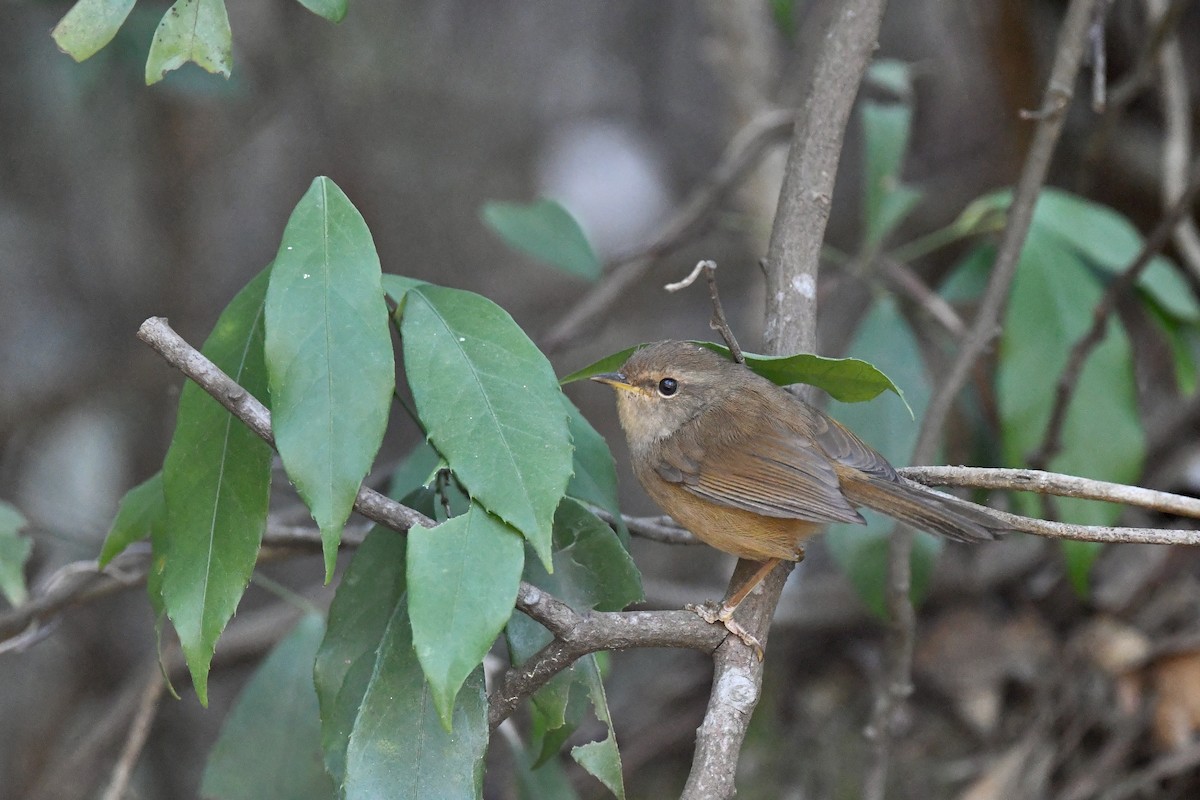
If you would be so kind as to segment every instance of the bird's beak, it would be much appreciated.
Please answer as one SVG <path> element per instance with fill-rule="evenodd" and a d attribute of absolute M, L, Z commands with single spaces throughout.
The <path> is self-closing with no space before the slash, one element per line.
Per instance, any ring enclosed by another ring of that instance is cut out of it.
<path fill-rule="evenodd" d="M 609 385 L 616 389 L 634 392 L 638 391 L 636 387 L 629 383 L 627 377 L 622 373 L 616 371 L 611 373 L 603 373 L 591 376 L 590 380 Z"/>

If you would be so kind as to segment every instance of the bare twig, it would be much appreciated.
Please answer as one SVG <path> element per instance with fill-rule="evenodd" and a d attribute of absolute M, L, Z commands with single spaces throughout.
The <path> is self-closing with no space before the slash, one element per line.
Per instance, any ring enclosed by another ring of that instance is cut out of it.
<path fill-rule="evenodd" d="M 1118 278 L 1110 282 L 1094 311 L 1091 327 L 1072 347 L 1065 365 L 1057 380 L 1054 401 L 1044 437 L 1039 449 L 1028 457 L 1029 465 L 1036 469 L 1044 469 L 1062 448 L 1061 436 L 1067 412 L 1086 359 L 1105 338 L 1108 328 L 1108 320 L 1119 298 L 1131 289 L 1153 258 L 1170 240 L 1179 223 L 1190 210 L 1200 188 L 1200 158 L 1192 166 L 1186 189 L 1155 227 L 1144 243 L 1139 253 Z"/>
<path fill-rule="evenodd" d="M 125 796 L 134 769 L 146 742 L 165 686 L 165 681 L 158 664 L 154 662 L 147 671 L 147 677 L 122 752 L 113 770 L 110 781 L 101 800 L 120 800 Z"/>
<path fill-rule="evenodd" d="M 1091 50 L 1092 84 L 1092 107 L 1095 113 L 1099 114 L 1103 112 L 1106 106 L 1106 79 L 1107 65 L 1105 41 L 1105 25 L 1109 8 L 1113 0 L 1102 0 L 1094 13 L 1094 17 L 1088 33 Z"/>
<path fill-rule="evenodd" d="M 692 285 L 700 273 L 704 273 L 708 287 L 713 310 L 713 315 L 710 321 L 710 328 L 720 333 L 728 346 L 734 361 L 739 364 L 745 364 L 745 357 L 727 321 L 720 298 L 715 274 L 717 266 L 715 262 L 710 260 L 704 260 L 699 262 L 689 275 L 680 281 L 668 284 L 663 288 L 669 292 L 675 292 Z"/>
<path fill-rule="evenodd" d="M 932 461 L 952 403 L 967 380 L 975 363 L 995 338 L 1040 191 L 1063 126 L 1086 45 L 1088 28 L 1092 25 L 1099 0 L 1071 0 L 1059 34 L 1054 63 L 1039 111 L 1029 116 L 1039 121 L 1008 211 L 1006 224 L 988 283 L 976 317 L 951 368 L 929 402 L 911 461 L 918 464 Z M 914 533 L 900 525 L 889 540 L 889 583 L 886 595 L 892 626 L 886 679 L 882 684 L 884 691 L 876 703 L 868 729 L 873 735 L 872 757 L 867 770 L 863 795 L 868 800 L 883 799 L 890 754 L 892 721 L 911 684 L 911 657 L 914 633 L 913 616 L 909 594 L 911 553 Z"/>
<path fill-rule="evenodd" d="M 648 540 L 675 545 L 695 545 L 704 543 L 693 534 L 680 526 L 671 517 L 663 515 L 642 517 L 622 515 L 621 520 L 630 532 Z M 603 521 L 610 524 L 615 524 L 616 518 L 606 510 L 589 505 L 590 510 Z"/>
<path fill-rule="evenodd" d="M 877 260 L 882 268 L 881 275 L 891 288 L 907 296 L 957 340 L 967 332 L 964 322 L 952 306 L 926 284 L 919 275 L 906 264 L 893 258 L 881 255 Z"/>
<path fill-rule="evenodd" d="M 885 3 L 881 0 L 852 0 L 839 5 L 831 19 L 818 56 L 802 113 L 796 121 L 767 256 L 767 307 L 765 335 L 766 351 L 776 354 L 814 350 L 816 311 L 816 275 L 847 118 L 876 42 Z M 761 687 L 762 666 L 750 648 L 731 636 L 717 649 L 714 659 L 714 681 L 705 717 L 697 733 L 697 744 L 689 777 L 682 796 L 687 799 L 732 797 L 737 759 Z M 770 620 L 792 564 L 783 564 L 738 608 L 742 626 L 765 646 L 769 632 Z"/>
<path fill-rule="evenodd" d="M 650 245 L 613 263 L 602 280 L 568 310 L 538 343 L 545 352 L 560 349 L 589 330 L 589 325 L 622 297 L 628 289 L 642 279 L 656 261 L 672 251 L 697 233 L 703 223 L 732 187 L 744 177 L 768 148 L 785 137 L 793 124 L 795 112 L 791 110 L 773 110 L 753 119 L 734 136 L 715 167 L 702 184 L 695 189 Z"/>
<path fill-rule="evenodd" d="M 1140 487 L 1029 469 L 1010 469 L 952 466 L 921 466 L 902 468 L 897 471 L 904 477 L 929 486 L 944 486 L 994 490 L 1027 491 L 1058 496 L 1103 501 L 1139 507 L 1161 513 L 1200 518 L 1200 499 Z"/>

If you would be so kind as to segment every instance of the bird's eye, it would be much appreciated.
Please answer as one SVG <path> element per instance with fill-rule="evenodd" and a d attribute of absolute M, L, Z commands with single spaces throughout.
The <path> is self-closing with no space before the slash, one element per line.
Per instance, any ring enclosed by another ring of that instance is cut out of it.
<path fill-rule="evenodd" d="M 673 396 L 678 390 L 678 383 L 675 379 L 668 377 L 659 381 L 658 386 L 658 392 L 660 396 L 667 397 Z"/>

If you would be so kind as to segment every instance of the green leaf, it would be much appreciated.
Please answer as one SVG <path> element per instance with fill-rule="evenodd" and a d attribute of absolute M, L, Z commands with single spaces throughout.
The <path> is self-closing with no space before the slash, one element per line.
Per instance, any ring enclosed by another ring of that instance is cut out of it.
<path fill-rule="evenodd" d="M 526 580 L 547 591 L 577 610 L 588 609 L 616 611 L 644 598 L 639 571 L 613 530 L 574 499 L 564 498 L 556 513 L 554 523 L 554 573 L 549 575 L 538 562 L 528 562 L 526 568 Z"/>
<path fill-rule="evenodd" d="M 495 201 L 485 203 L 481 211 L 482 220 L 510 246 L 542 262 L 574 275 L 591 280 L 598 280 L 603 267 L 576 219 L 558 202 L 548 199 L 540 199 L 528 205 Z"/>
<path fill-rule="evenodd" d="M 405 369 L 419 415 L 431 441 L 475 501 L 522 533 L 545 564 L 550 564 L 551 523 L 554 511 L 565 491 L 571 473 L 572 453 L 566 415 L 550 363 L 504 310 L 487 299 L 470 292 L 434 286 L 420 286 L 409 291 L 401 324 Z"/>
<path fill-rule="evenodd" d="M 615 462 L 606 442 L 584 417 L 575 405 L 563 394 L 562 399 L 567 411 L 569 430 L 574 450 L 573 459 L 573 473 L 566 490 L 566 495 L 605 510 L 614 516 L 618 536 L 624 545 L 628 547 L 628 531 L 623 521 L 620 510 Z"/>
<path fill-rule="evenodd" d="M 595 655 L 591 654 L 580 660 L 579 665 L 585 675 L 596 716 L 607 728 L 607 736 L 601 740 L 574 747 L 571 752 L 572 757 L 588 772 L 599 780 L 620 800 L 625 800 L 621 761 L 614 734 L 604 689 Z"/>
<path fill-rule="evenodd" d="M 413 646 L 432 690 L 433 701 L 448 732 L 453 718 L 455 697 L 464 680 L 478 667 L 511 615 L 524 564 L 524 544 L 517 532 L 473 503 L 468 511 L 431 529 L 413 528 L 408 532 L 407 579 Z"/>
<path fill-rule="evenodd" d="M 931 394 L 930 383 L 925 373 L 918 343 L 892 298 L 885 296 L 878 299 L 863 320 L 851 347 L 883 365 L 909 388 L 912 405 L 918 415 L 923 415 Z M 889 534 L 895 523 L 888 518 L 865 511 L 868 525 L 832 525 L 826 535 L 826 542 L 834 558 L 869 608 L 883 619 L 887 617 L 885 591 L 887 584 Z M 903 414 L 898 400 L 890 398 L 871 405 L 843 405 L 833 409 L 834 417 L 857 433 L 893 463 L 904 463 L 911 457 L 919 431 L 917 425 Z M 920 531 L 915 538 L 911 559 L 913 601 L 918 602 L 925 595 L 930 577 L 944 543 L 939 537 Z"/>
<path fill-rule="evenodd" d="M 1172 262 L 1162 257 L 1155 257 L 1148 265 L 1138 281 L 1139 288 L 1160 305 L 1163 311 L 1178 321 L 1192 323 L 1200 322 L 1200 306 L 1187 281 Z"/>
<path fill-rule="evenodd" d="M 395 383 L 393 354 L 379 261 L 367 224 L 346 196 L 329 178 L 319 177 L 313 183 L 290 216 L 272 272 L 266 300 L 266 352 L 276 444 L 286 471 L 321 530 L 327 582 L 332 575 L 342 531 L 356 496 L 382 441 Z"/>
<path fill-rule="evenodd" d="M 19 531 L 27 524 L 23 515 L 11 504 L 0 501 L 0 591 L 12 606 L 17 606 L 25 602 L 28 595 L 24 572 L 24 567 L 31 553 L 32 543 L 28 538 L 19 535 Z"/>
<path fill-rule="evenodd" d="M 380 526 L 373 529 L 364 540 L 344 573 L 330 608 L 328 626 L 314 663 L 313 676 L 319 703 L 326 769 L 339 785 L 345 780 L 347 748 L 352 729 L 375 667 L 377 650 L 392 617 L 405 592 L 405 536 Z"/>
<path fill-rule="evenodd" d="M 534 764 L 539 765 L 555 754 L 581 721 L 587 705 L 581 705 L 572 713 L 568 713 L 568 704 L 572 697 L 572 687 L 579 681 L 579 674 L 573 665 L 550 678 L 549 682 L 531 697 L 532 725 L 536 740 L 541 739 L 541 751 Z M 505 629 L 505 638 L 511 662 L 514 666 L 524 663 L 549 643 L 554 638 L 542 625 L 521 613 L 512 614 Z M 528 560 L 527 566 L 536 564 L 536 560 Z"/>
<path fill-rule="evenodd" d="M 879 246 L 898 226 L 911 211 L 922 196 L 919 191 L 903 183 L 900 176 L 911 130 L 912 108 L 909 99 L 911 95 L 906 90 L 903 101 L 882 103 L 866 99 L 860 106 L 864 133 L 866 189 L 864 193 L 865 249 Z M 899 62 L 888 62 L 894 66 Z"/>
<path fill-rule="evenodd" d="M 166 551 L 156 550 L 155 557 L 164 556 L 161 590 L 166 612 L 174 624 L 201 703 L 207 704 L 207 676 L 216 640 L 235 611 L 253 570 L 267 519 L 272 449 L 191 381 L 183 387 L 174 435 L 161 472 L 166 508 Z M 266 269 L 239 293 L 220 316 L 201 352 L 261 402 L 268 398 L 263 353 L 263 300 L 270 270 Z"/>
<path fill-rule="evenodd" d="M 411 289 L 429 285 L 428 282 L 394 274 L 384 273 L 382 277 L 382 284 L 385 292 L 402 308 L 407 294 Z"/>
<path fill-rule="evenodd" d="M 443 728 L 420 665 L 414 652 L 406 605 L 402 598 L 396 607 L 378 648 L 378 656 L 354 724 L 347 751 L 344 793 L 346 800 L 386 797 L 390 800 L 473 799 L 481 797 L 483 764 L 488 738 L 487 706 L 482 668 L 474 670 L 459 693 L 452 713 L 452 734 Z"/>
<path fill-rule="evenodd" d="M 211 73 L 219 73 L 227 78 L 231 75 L 232 57 L 232 42 L 230 25 L 223 0 L 177 0 L 164 15 L 153 37 L 146 65 L 145 78 L 147 86 L 162 80 L 168 72 L 178 69 L 191 61 Z"/>
<path fill-rule="evenodd" d="M 574 790 L 566 772 L 558 761 L 554 760 L 539 762 L 517 737 L 504 737 L 510 746 L 516 783 L 518 800 L 578 800 L 578 795 Z"/>
<path fill-rule="evenodd" d="M 347 0 L 298 0 L 303 7 L 329 21 L 335 23 L 340 22 L 345 16 L 347 12 Z"/>
<path fill-rule="evenodd" d="M 127 492 L 120 502 L 117 512 L 103 543 L 98 562 L 101 569 L 131 544 L 149 536 L 153 524 L 165 518 L 166 512 L 162 475 L 161 471 Z"/>
<path fill-rule="evenodd" d="M 820 388 L 838 401 L 853 403 L 872 399 L 889 389 L 904 401 L 904 394 L 894 382 L 870 363 L 852 358 L 839 359 L 827 358 L 811 354 L 799 354 L 788 356 L 767 356 L 744 353 L 747 367 L 778 385 L 802 383 Z M 649 343 L 642 343 L 603 358 L 561 379 L 560 383 L 564 385 L 603 373 L 618 370 L 632 354 Z M 728 348 L 711 342 L 691 342 L 727 356 Z"/>
<path fill-rule="evenodd" d="M 1087 598 L 1089 591 L 1091 570 L 1103 547 L 1102 543 L 1094 542 L 1063 540 L 1060 544 L 1065 558 L 1068 578 L 1073 588 L 1080 597 Z"/>
<path fill-rule="evenodd" d="M 1093 310 L 1103 290 L 1072 244 L 1039 226 L 1032 227 L 1022 252 L 1003 328 L 997 387 L 1006 462 L 1013 466 L 1023 466 L 1029 454 L 1042 444 L 1055 396 L 1055 377 L 1062 372 L 1072 347 L 1091 326 Z M 1130 344 L 1122 326 L 1110 319 L 1105 338 L 1084 364 L 1062 430 L 1062 452 L 1051 461 L 1050 470 L 1122 483 L 1132 482 L 1139 476 L 1146 445 L 1138 416 Z M 1081 524 L 1110 525 L 1120 512 L 1120 506 L 1064 498 L 1058 502 L 1065 518 Z"/>
<path fill-rule="evenodd" d="M 135 5 L 135 0 L 78 0 L 52 30 L 51 35 L 60 49 L 79 62 L 91 57 L 113 39 Z"/>
<path fill-rule="evenodd" d="M 276 646 L 243 689 L 222 726 L 220 735 L 209 757 L 204 773 L 201 792 L 204 797 L 225 800 L 324 800 L 333 796 L 334 786 L 322 763 L 320 744 L 320 722 L 317 699 L 313 688 L 311 666 L 324 630 L 324 622 L 318 615 L 311 614 L 302 618 L 291 633 Z"/>

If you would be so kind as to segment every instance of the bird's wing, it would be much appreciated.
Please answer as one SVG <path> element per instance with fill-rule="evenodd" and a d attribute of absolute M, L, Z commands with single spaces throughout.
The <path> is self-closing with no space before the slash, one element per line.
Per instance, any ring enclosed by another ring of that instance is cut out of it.
<path fill-rule="evenodd" d="M 870 476 L 890 481 L 898 481 L 896 470 L 884 457 L 831 417 L 797 398 L 793 398 L 798 411 L 798 418 L 803 421 L 798 427 L 814 440 L 828 458 L 840 467 L 849 468 Z"/>
<path fill-rule="evenodd" d="M 821 522 L 865 522 L 841 492 L 835 466 L 813 439 L 784 425 L 779 419 L 764 416 L 749 420 L 718 403 L 662 442 L 655 470 L 660 477 L 714 503 L 767 516 Z"/>

